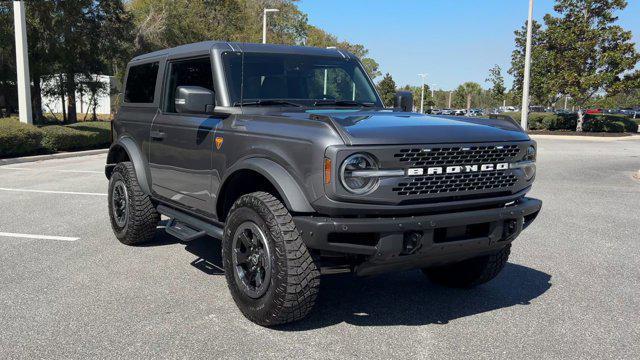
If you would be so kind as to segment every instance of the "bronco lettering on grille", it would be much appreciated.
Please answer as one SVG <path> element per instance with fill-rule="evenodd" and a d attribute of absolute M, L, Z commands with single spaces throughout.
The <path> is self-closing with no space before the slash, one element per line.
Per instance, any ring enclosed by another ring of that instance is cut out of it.
<path fill-rule="evenodd" d="M 495 164 L 491 163 L 489 164 L 459 165 L 453 166 L 430 167 L 426 168 L 408 168 L 406 174 L 409 176 L 434 175 L 441 174 L 449 174 L 490 171 L 505 170 L 509 168 L 509 163 L 497 163 Z"/>

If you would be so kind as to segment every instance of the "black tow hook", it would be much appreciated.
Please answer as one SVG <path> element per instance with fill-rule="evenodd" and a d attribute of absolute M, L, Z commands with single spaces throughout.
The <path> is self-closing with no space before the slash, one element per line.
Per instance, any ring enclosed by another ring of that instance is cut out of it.
<path fill-rule="evenodd" d="M 403 246 L 402 251 L 400 255 L 410 255 L 415 253 L 423 246 L 421 241 L 423 236 L 423 232 L 419 231 L 411 231 L 403 233 Z"/>

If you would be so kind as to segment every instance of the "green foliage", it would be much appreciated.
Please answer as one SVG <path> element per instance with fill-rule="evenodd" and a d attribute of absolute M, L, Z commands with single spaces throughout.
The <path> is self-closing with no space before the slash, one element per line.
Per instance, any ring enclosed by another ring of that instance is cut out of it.
<path fill-rule="evenodd" d="M 545 17 L 547 42 L 554 53 L 552 65 L 557 70 L 554 76 L 559 92 L 570 95 L 579 108 L 583 108 L 597 92 L 604 90 L 611 95 L 639 86 L 640 71 L 634 69 L 640 58 L 632 41 L 632 34 L 614 23 L 618 20 L 614 12 L 624 9 L 627 4 L 625 0 L 592 0 L 588 1 L 566 0 L 557 0 L 554 9 L 561 17 L 554 17 L 548 14 Z M 583 118 L 580 110 L 577 131 L 581 130 Z M 599 128 L 596 124 L 590 128 Z"/>
<path fill-rule="evenodd" d="M 637 132 L 640 120 L 635 121 L 623 115 L 595 115 L 587 114 L 584 119 L 583 131 L 588 132 L 608 132 L 613 133 L 630 132 L 634 133 Z M 542 113 L 530 112 L 528 122 L 530 130 L 568 131 L 574 131 L 576 127 L 578 119 L 578 114 L 562 114 Z M 520 112 L 507 112 L 502 114 L 509 116 L 519 122 L 520 116 Z"/>
<path fill-rule="evenodd" d="M 377 88 L 383 102 L 386 107 L 392 107 L 394 104 L 394 100 L 396 92 L 396 86 L 395 82 L 388 72 L 383 78 L 377 85 Z"/>
<path fill-rule="evenodd" d="M 622 131 L 636 133 L 638 130 L 639 121 L 631 119 L 624 115 L 611 114 L 597 115 L 587 114 L 589 115 L 585 115 L 585 123 L 591 122 L 595 121 L 604 123 L 605 125 L 609 123 L 614 123 L 622 125 Z"/>
<path fill-rule="evenodd" d="M 99 124 L 101 123 L 80 123 L 67 126 L 54 125 L 41 127 L 43 136 L 41 145 L 43 149 L 49 152 L 89 149 L 105 147 L 109 146 L 109 123 Z"/>
<path fill-rule="evenodd" d="M 308 24 L 308 16 L 299 9 L 297 0 L 50 0 L 46 1 L 29 1 L 26 5 L 30 64 L 33 87 L 32 94 L 36 122 L 43 118 L 40 108 L 42 95 L 60 98 L 65 106 L 63 117 L 66 123 L 77 121 L 74 97 L 76 92 L 82 90 L 95 100 L 94 94 L 107 91 L 92 79 L 91 74 L 103 74 L 114 75 L 122 81 L 127 62 L 135 55 L 199 41 L 214 40 L 260 43 L 262 39 L 262 17 L 264 8 L 276 8 L 281 11 L 268 15 L 268 43 L 325 47 L 335 46 L 352 52 L 360 58 L 367 73 L 373 79 L 380 77 L 379 64 L 372 58 L 367 56 L 369 51 L 362 45 L 348 42 Z M 12 2 L 0 2 L 0 108 L 16 109 L 17 101 Z M 40 89 L 41 80 L 46 80 L 47 88 Z"/>
<path fill-rule="evenodd" d="M 0 158 L 20 156 L 36 153 L 40 147 L 40 145 L 42 138 L 42 133 L 37 127 L 19 122 L 17 118 L 11 118 L 7 119 L 0 119 Z"/>
<path fill-rule="evenodd" d="M 496 64 L 489 71 L 489 77 L 484 81 L 492 84 L 491 90 L 491 94 L 494 99 L 499 101 L 503 99 L 506 88 L 504 84 L 504 78 L 502 74 L 500 66 Z"/>
<path fill-rule="evenodd" d="M 478 104 L 477 98 L 484 92 L 479 84 L 474 82 L 465 82 L 458 87 L 455 92 L 453 96 L 453 106 L 456 108 L 466 108 L 468 109 Z"/>
<path fill-rule="evenodd" d="M 363 45 L 357 44 L 353 44 L 347 41 L 339 41 L 337 37 L 323 30 L 311 25 L 307 25 L 307 31 L 305 45 L 323 48 L 331 47 L 335 47 L 349 51 L 361 59 L 363 65 L 370 78 L 374 79 L 381 75 L 379 69 L 379 65 L 374 59 L 367 57 L 369 51 Z"/>
<path fill-rule="evenodd" d="M 541 24 L 534 20 L 532 23 L 532 49 L 530 75 L 530 96 L 535 104 L 550 105 L 557 100 L 557 85 L 553 76 L 555 70 L 551 62 L 553 54 L 549 49 L 547 43 L 546 34 L 542 28 Z M 523 81 L 524 77 L 524 67 L 527 23 L 525 20 L 525 24 L 519 29 L 514 32 L 515 36 L 515 48 L 512 53 L 511 60 L 511 66 L 508 71 L 514 78 L 510 103 L 519 105 L 521 102 Z"/>
<path fill-rule="evenodd" d="M 570 114 L 546 114 L 542 119 L 542 129 L 553 131 L 562 130 L 571 130 L 575 129 L 577 118 L 577 116 Z"/>
<path fill-rule="evenodd" d="M 585 120 L 583 126 L 583 131 L 588 132 L 624 132 L 625 128 L 624 124 L 620 121 L 612 121 L 605 118 L 590 118 Z"/>
<path fill-rule="evenodd" d="M 110 140 L 110 122 L 83 122 L 65 126 L 55 125 L 41 127 L 20 123 L 17 118 L 0 119 L 0 158 L 22 156 L 45 152 L 94 149 L 108 147 Z"/>

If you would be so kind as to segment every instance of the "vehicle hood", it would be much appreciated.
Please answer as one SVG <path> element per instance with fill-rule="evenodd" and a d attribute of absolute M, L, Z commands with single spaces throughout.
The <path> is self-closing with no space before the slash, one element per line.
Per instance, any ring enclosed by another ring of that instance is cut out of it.
<path fill-rule="evenodd" d="M 529 140 L 528 135 L 514 122 L 507 119 L 492 119 L 465 117 L 426 115 L 404 112 L 395 112 L 387 110 L 372 110 L 368 111 L 354 110 L 308 110 L 306 113 L 332 123 L 350 145 L 426 144 L 431 143 L 465 143 L 523 141 Z"/>

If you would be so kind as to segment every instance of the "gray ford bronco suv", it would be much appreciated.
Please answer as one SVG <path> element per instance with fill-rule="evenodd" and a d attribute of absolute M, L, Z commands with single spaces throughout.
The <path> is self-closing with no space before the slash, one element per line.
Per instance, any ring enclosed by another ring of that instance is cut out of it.
<path fill-rule="evenodd" d="M 410 93 L 398 92 L 394 109 L 387 109 L 357 57 L 340 49 L 218 42 L 202 42 L 137 56 L 128 66 L 122 103 L 112 127 L 113 142 L 107 157 L 106 175 L 109 179 L 108 206 L 114 235 L 124 244 L 135 245 L 152 240 L 162 214 L 168 218 L 164 231 L 184 242 L 208 235 L 221 240 L 223 265 L 231 295 L 244 316 L 257 324 L 268 326 L 299 320 L 307 315 L 316 301 L 322 272 L 351 271 L 360 276 L 407 269 L 421 269 L 430 280 L 448 286 L 469 287 L 492 280 L 506 264 L 512 241 L 534 220 L 541 208 L 541 201 L 526 197 L 535 176 L 536 143 L 511 119 L 484 119 L 425 115 L 411 112 L 413 105 Z"/>

